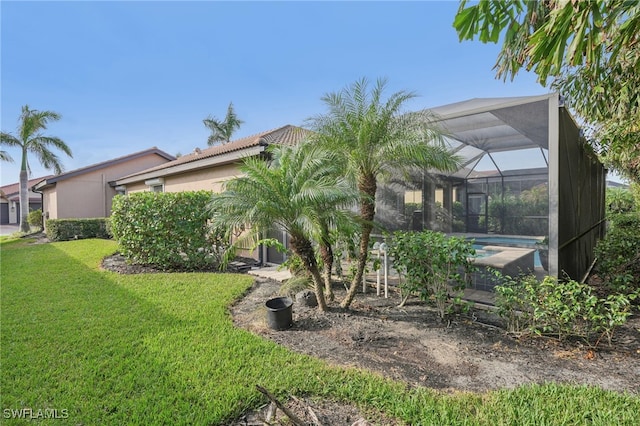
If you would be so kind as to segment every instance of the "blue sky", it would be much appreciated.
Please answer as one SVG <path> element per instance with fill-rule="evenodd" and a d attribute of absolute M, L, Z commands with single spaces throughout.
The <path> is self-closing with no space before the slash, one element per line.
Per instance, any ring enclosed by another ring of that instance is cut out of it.
<path fill-rule="evenodd" d="M 195 147 L 205 148 L 208 131 L 201 122 L 210 114 L 223 119 L 229 102 L 233 102 L 239 118 L 245 121 L 234 137 L 242 137 L 287 124 L 302 125 L 308 117 L 325 111 L 321 98 L 325 93 L 337 91 L 360 78 L 389 78 L 388 94 L 400 90 L 414 90 L 419 96 L 406 107 L 415 110 L 474 98 L 547 94 L 550 89 L 540 86 L 533 75 L 521 72 L 513 82 L 495 79 L 493 68 L 499 49 L 497 45 L 485 45 L 477 41 L 460 43 L 452 25 L 458 1 L 390 2 L 64 2 L 0 2 L 1 23 L 1 130 L 15 133 L 22 104 L 35 109 L 57 111 L 63 119 L 50 125 L 46 134 L 62 138 L 73 150 L 73 158 L 62 158 L 67 171 L 155 146 L 171 154 L 191 152 Z M 18 181 L 18 164 L 1 163 L 1 184 Z M 32 159 L 32 177 L 49 174 Z M 17 162 L 20 153 L 8 150 Z"/>

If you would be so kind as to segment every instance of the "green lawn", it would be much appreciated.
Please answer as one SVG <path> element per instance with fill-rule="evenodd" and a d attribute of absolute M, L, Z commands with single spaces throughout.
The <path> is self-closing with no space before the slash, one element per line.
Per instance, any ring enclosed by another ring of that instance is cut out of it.
<path fill-rule="evenodd" d="M 637 425 L 640 417 L 640 399 L 588 387 L 532 386 L 484 394 L 441 395 L 426 389 L 407 391 L 405 386 L 361 371 L 333 368 L 320 361 L 294 353 L 233 326 L 226 307 L 251 285 L 251 278 L 245 275 L 186 273 L 123 276 L 97 269 L 101 258 L 117 250 L 112 241 L 92 240 L 33 245 L 22 239 L 1 243 L 1 344 L 0 403 L 3 424 L 31 423 L 23 420 L 6 420 L 14 409 L 31 408 L 34 415 L 40 410 L 58 409 L 58 416 L 68 418 L 48 421 L 55 424 L 183 424 L 196 425 L 221 424 L 266 401 L 254 387 L 259 383 L 284 398 L 288 395 L 315 395 L 351 401 L 372 412 L 379 410 L 412 424 L 483 425 L 566 424 Z"/>

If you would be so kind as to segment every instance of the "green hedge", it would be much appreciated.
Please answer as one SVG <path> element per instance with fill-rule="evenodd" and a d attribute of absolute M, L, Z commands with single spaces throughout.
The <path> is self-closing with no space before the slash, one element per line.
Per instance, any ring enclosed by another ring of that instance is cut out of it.
<path fill-rule="evenodd" d="M 51 241 L 64 241 L 78 239 L 96 238 L 109 239 L 112 237 L 109 228 L 109 218 L 87 218 L 81 219 L 73 218 L 71 219 L 48 219 L 45 225 L 47 238 Z"/>
<path fill-rule="evenodd" d="M 598 260 L 597 271 L 604 279 L 609 291 L 613 293 L 624 293 L 640 290 L 640 213 L 635 211 L 628 213 L 609 213 L 609 228 L 605 237 L 597 243 L 595 253 Z"/>
<path fill-rule="evenodd" d="M 223 251 L 226 247 L 220 233 L 212 230 L 209 225 L 209 216 L 207 206 L 211 198 L 211 192 L 205 191 L 166 193 L 145 192 L 114 197 L 112 208 L 111 227 L 114 237 L 118 241 L 121 254 L 131 263 L 147 265 L 164 270 L 178 270 L 193 271 L 217 268 Z"/>

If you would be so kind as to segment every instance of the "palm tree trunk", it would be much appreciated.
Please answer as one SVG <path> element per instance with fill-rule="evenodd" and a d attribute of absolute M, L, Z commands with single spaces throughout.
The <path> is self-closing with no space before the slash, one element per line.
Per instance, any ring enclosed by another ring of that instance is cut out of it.
<path fill-rule="evenodd" d="M 377 186 L 375 176 L 368 176 L 361 179 L 358 185 L 360 191 L 363 195 L 360 204 L 360 215 L 362 220 L 359 252 L 356 272 L 346 296 L 342 302 L 340 307 L 348 308 L 355 297 L 358 288 L 362 281 L 368 257 L 370 235 L 373 228 L 373 221 L 375 213 L 375 197 Z"/>
<path fill-rule="evenodd" d="M 333 301 L 335 297 L 332 288 L 332 282 L 331 275 L 334 259 L 333 253 L 331 245 L 324 242 L 320 244 L 320 255 L 322 259 L 324 265 L 324 269 L 323 274 L 326 297 L 328 300 Z"/>
<path fill-rule="evenodd" d="M 323 274 L 326 296 L 329 301 L 333 301 L 335 298 L 332 287 L 331 273 L 333 268 L 334 258 L 331 242 L 329 227 L 326 221 L 322 220 L 320 224 L 321 232 L 319 248 L 320 250 L 320 254 L 323 264 L 324 269 Z"/>
<path fill-rule="evenodd" d="M 30 229 L 27 218 L 29 212 L 28 183 L 28 176 L 27 171 L 26 162 L 27 161 L 23 160 L 23 164 L 20 171 L 19 188 L 20 226 L 20 232 L 28 233 Z M 23 158 L 26 158 L 26 152 L 23 152 Z"/>
<path fill-rule="evenodd" d="M 323 289 L 323 281 L 319 271 L 314 252 L 311 242 L 304 237 L 291 235 L 290 242 L 292 250 L 301 258 L 307 271 L 311 274 L 314 284 L 315 293 L 318 303 L 318 310 L 324 312 L 327 310 L 327 306 Z"/>

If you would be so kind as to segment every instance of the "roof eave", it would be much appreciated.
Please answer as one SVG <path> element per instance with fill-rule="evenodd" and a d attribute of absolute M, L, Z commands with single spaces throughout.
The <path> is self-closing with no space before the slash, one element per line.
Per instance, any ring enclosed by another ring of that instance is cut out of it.
<path fill-rule="evenodd" d="M 55 186 L 55 182 L 51 182 L 47 179 L 45 179 L 31 186 L 29 189 L 33 191 L 40 191 L 47 188 Z"/>
<path fill-rule="evenodd" d="M 180 164 L 157 170 L 145 173 L 145 172 L 115 180 L 115 185 L 125 185 L 139 182 L 155 178 L 168 176 L 188 172 L 195 171 L 201 169 L 236 162 L 244 158 L 257 155 L 265 151 L 265 147 L 260 145 L 212 157 L 203 158 L 203 159 Z"/>

